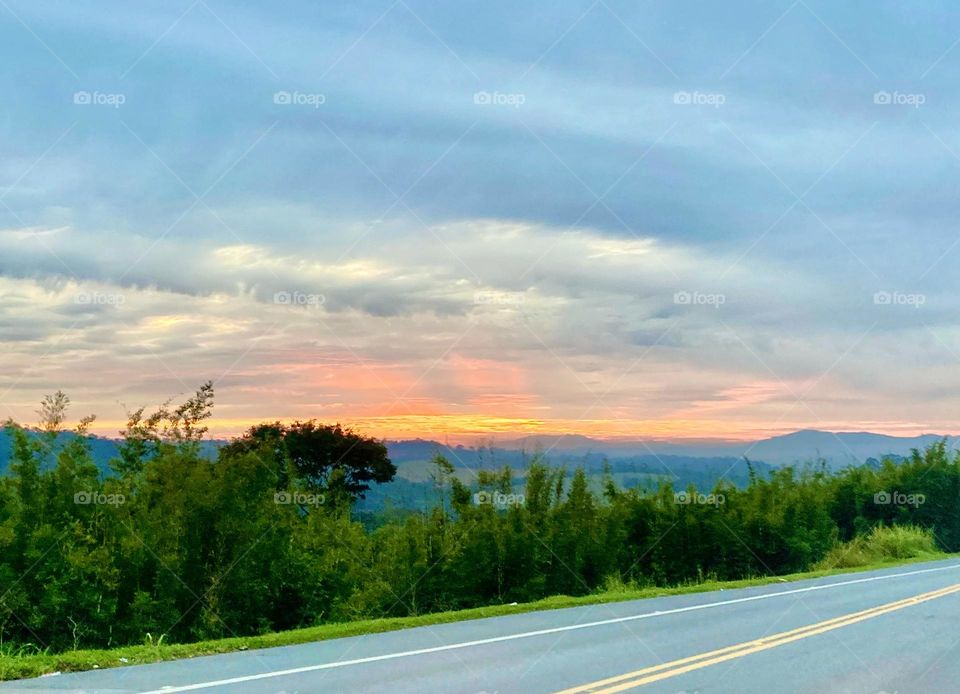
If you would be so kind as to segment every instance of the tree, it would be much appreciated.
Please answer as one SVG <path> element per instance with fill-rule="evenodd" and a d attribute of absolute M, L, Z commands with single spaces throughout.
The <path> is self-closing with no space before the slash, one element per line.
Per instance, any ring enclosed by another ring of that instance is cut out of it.
<path fill-rule="evenodd" d="M 201 440 L 208 430 L 202 423 L 212 416 L 214 393 L 213 383 L 209 380 L 181 405 L 171 410 L 171 400 L 166 402 L 150 415 L 144 417 L 145 407 L 128 413 L 126 428 L 120 432 L 123 442 L 120 447 L 120 458 L 112 462 L 114 469 L 121 474 L 141 471 L 149 459 L 156 457 L 164 447 L 190 448 L 193 453 L 198 452 Z"/>
<path fill-rule="evenodd" d="M 278 490 L 289 489 L 292 482 L 299 481 L 309 489 L 329 495 L 333 501 L 343 498 L 350 500 L 364 497 L 372 482 L 380 484 L 391 481 L 398 470 L 388 457 L 386 446 L 382 442 L 370 437 L 365 437 L 339 425 L 322 425 L 313 420 L 285 425 L 279 422 L 254 426 L 246 434 L 223 449 L 223 455 L 227 456 L 253 452 L 278 472 Z"/>

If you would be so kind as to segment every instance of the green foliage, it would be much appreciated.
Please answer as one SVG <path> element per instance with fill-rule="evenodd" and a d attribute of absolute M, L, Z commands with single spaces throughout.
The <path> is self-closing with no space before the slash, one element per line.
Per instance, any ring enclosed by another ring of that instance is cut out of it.
<path fill-rule="evenodd" d="M 919 556 L 960 547 L 960 459 L 940 443 L 902 463 L 830 473 L 821 465 L 752 475 L 744 488 L 722 484 L 710 490 L 675 490 L 667 483 L 654 492 L 619 488 L 609 471 L 598 494 L 581 469 L 569 475 L 535 455 L 518 486 L 511 468 L 479 471 L 474 484 L 466 485 L 446 458 L 434 458 L 430 470 L 439 503 L 427 512 L 396 513 L 365 524 L 355 519 L 352 504 L 375 484 L 391 480 L 396 471 L 382 443 L 342 428 L 310 422 L 260 424 L 221 450 L 215 461 L 201 455 L 201 442 L 214 400 L 211 383 L 180 405 L 130 413 L 112 475 L 102 476 L 93 463 L 85 435 L 89 417 L 69 437 L 61 435 L 69 400 L 61 392 L 44 400 L 36 434 L 8 422 L 13 447 L 8 475 L 0 479 L 0 642 L 4 653 L 126 647 L 171 652 L 185 643 L 229 637 L 244 637 L 361 619 L 410 618 L 447 611 L 533 601 L 556 595 L 591 596 L 604 589 L 620 593 L 644 588 L 733 580 Z"/>
<path fill-rule="evenodd" d="M 0 643 L 0 681 L 38 676 L 54 672 L 66 672 L 149 663 L 245 650 L 285 646 L 353 636 L 361 636 L 395 630 L 538 611 L 719 590 L 727 590 L 820 577 L 842 573 L 843 569 L 831 569 L 789 575 L 785 577 L 764 577 L 733 581 L 686 582 L 672 587 L 639 587 L 610 578 L 600 592 L 578 597 L 554 596 L 531 602 L 501 604 L 414 616 L 344 621 L 279 632 L 270 632 L 258 635 L 178 644 L 170 644 L 145 637 L 143 644 L 104 650 L 81 650 L 54 654 L 30 644 L 16 648 Z M 865 570 L 882 566 L 867 566 Z M 904 565 L 912 560 L 897 562 Z"/>
<path fill-rule="evenodd" d="M 932 530 L 912 525 L 902 526 L 875 526 L 865 535 L 856 537 L 833 548 L 818 564 L 817 568 L 852 568 L 888 562 L 935 556 L 940 552 Z"/>
<path fill-rule="evenodd" d="M 291 483 L 299 481 L 313 491 L 329 495 L 331 499 L 340 502 L 363 496 L 370 484 L 390 481 L 396 473 L 396 469 L 387 456 L 386 446 L 381 442 L 362 436 L 339 426 L 321 425 L 314 421 L 298 422 L 288 425 L 277 423 L 256 425 L 221 451 L 223 457 L 250 454 L 255 456 L 265 465 L 276 470 L 278 490 L 287 489 Z"/>

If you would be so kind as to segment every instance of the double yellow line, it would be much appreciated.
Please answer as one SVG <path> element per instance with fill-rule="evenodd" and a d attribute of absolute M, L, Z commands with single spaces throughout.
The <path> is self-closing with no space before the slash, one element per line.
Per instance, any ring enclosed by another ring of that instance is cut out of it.
<path fill-rule="evenodd" d="M 954 593 L 960 592 L 960 583 L 948 587 L 915 596 L 777 634 L 645 668 L 565 690 L 555 694 L 613 694 L 684 674 L 688 672 L 780 646 L 785 644 L 846 626 Z"/>

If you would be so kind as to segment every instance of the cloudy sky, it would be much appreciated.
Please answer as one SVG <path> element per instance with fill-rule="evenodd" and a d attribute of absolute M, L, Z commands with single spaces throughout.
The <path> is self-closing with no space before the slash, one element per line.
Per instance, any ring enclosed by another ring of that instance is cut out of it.
<path fill-rule="evenodd" d="M 155 405 L 213 379 L 217 387 L 216 432 L 231 433 L 262 419 L 310 418 L 344 422 L 380 436 L 464 438 L 521 432 L 573 432 L 601 436 L 751 438 L 805 427 L 910 434 L 959 432 L 960 240 L 959 9 L 951 2 L 787 0 L 711 2 L 574 0 L 558 3 L 393 1 L 249 3 L 201 0 L 126 3 L 5 1 L 0 2 L 0 145 L 0 415 L 31 423 L 42 394 L 61 388 L 73 397 L 76 417 L 95 411 L 100 432 L 115 433 L 128 409 Z"/>

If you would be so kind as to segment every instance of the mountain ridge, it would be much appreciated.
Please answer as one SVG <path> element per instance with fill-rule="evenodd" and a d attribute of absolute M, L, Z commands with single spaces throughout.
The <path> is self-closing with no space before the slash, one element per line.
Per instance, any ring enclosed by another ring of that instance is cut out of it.
<path fill-rule="evenodd" d="M 456 459 L 467 455 L 474 459 L 485 456 L 493 463 L 498 455 L 514 461 L 540 452 L 570 462 L 572 457 L 604 457 L 613 459 L 658 456 L 677 456 L 687 458 L 717 458 L 746 459 L 776 465 L 798 464 L 822 459 L 834 466 L 856 465 L 890 456 L 901 457 L 909 455 L 914 448 L 922 449 L 942 439 L 947 441 L 948 448 L 953 449 L 960 445 L 960 437 L 928 433 L 910 437 L 900 437 L 867 431 L 835 432 L 812 429 L 803 429 L 772 437 L 744 442 L 702 440 L 694 442 L 660 440 L 598 439 L 578 434 L 532 435 L 511 439 L 503 439 L 480 445 L 445 444 L 435 440 L 419 438 L 413 439 L 385 440 L 390 455 L 397 463 L 430 459 L 438 450 Z M 117 454 L 118 439 L 91 435 L 91 449 L 98 464 L 105 469 L 108 461 Z M 11 449 L 9 434 L 0 429 L 0 472 L 6 469 Z M 211 452 L 229 441 L 223 439 L 211 439 L 206 442 Z"/>
<path fill-rule="evenodd" d="M 836 464 L 861 464 L 871 458 L 878 459 L 888 455 L 901 456 L 907 455 L 915 448 L 922 449 L 942 439 L 946 439 L 951 450 L 960 442 L 960 437 L 929 433 L 908 437 L 902 437 L 866 431 L 836 432 L 813 429 L 804 429 L 753 441 L 708 441 L 686 442 L 662 440 L 594 439 L 578 435 L 539 436 L 535 435 L 497 442 L 494 447 L 507 449 L 516 448 L 532 452 L 538 449 L 568 453 L 592 453 L 613 455 L 678 455 L 696 457 L 746 457 L 778 465 L 784 465 L 820 459 Z"/>

